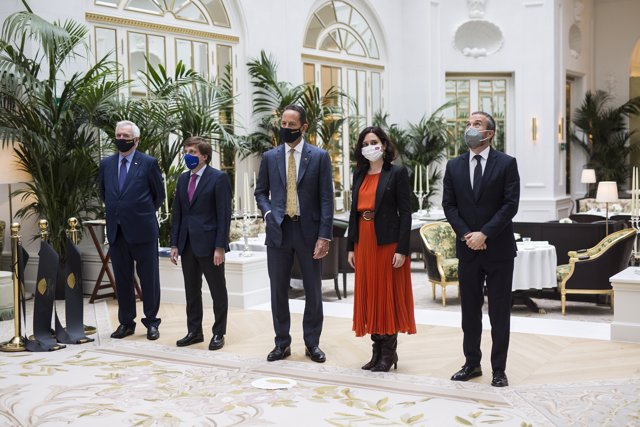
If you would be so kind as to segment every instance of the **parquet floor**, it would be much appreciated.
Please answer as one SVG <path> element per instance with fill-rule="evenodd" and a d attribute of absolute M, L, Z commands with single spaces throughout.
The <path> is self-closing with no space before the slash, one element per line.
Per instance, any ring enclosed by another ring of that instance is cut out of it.
<path fill-rule="evenodd" d="M 518 333 L 512 333 L 507 371 L 511 385 L 557 384 L 612 379 L 640 378 L 640 344 Z M 398 372 L 402 373 L 442 378 L 449 378 L 463 363 L 462 348 L 462 333 L 459 328 L 424 325 L 418 325 L 418 333 L 414 335 L 400 335 L 398 351 L 399 359 Z M 230 308 L 225 347 L 219 351 L 236 353 L 251 357 L 265 357 L 273 346 L 273 334 L 270 311 Z M 370 340 L 366 338 L 356 338 L 351 330 L 351 319 L 325 316 L 321 347 L 327 354 L 327 364 L 345 367 L 357 368 L 367 361 L 370 355 Z M 162 319 L 158 344 L 171 346 L 186 333 L 185 305 L 162 303 L 159 314 Z M 301 315 L 292 313 L 292 360 L 312 362 L 304 356 L 304 346 L 302 338 Z M 489 360 L 491 340 L 489 331 L 484 331 L 482 349 L 485 356 L 483 363 L 485 375 L 475 380 L 480 383 L 489 384 L 491 368 Z M 205 307 L 205 342 L 192 347 L 205 350 L 211 337 L 210 328 L 213 317 L 211 309 Z M 108 304 L 112 326 L 117 326 L 117 303 L 109 300 Z M 146 331 L 139 321 L 136 334 L 125 339 L 146 340 Z M 142 313 L 142 306 L 139 302 L 138 313 Z"/>

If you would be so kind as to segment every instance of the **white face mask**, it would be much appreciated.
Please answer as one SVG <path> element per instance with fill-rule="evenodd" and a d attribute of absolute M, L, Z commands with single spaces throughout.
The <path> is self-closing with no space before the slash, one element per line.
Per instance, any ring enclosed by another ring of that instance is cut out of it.
<path fill-rule="evenodd" d="M 382 144 L 378 144 L 374 145 L 362 146 L 361 152 L 364 157 L 371 162 L 374 162 L 378 160 L 383 156 L 384 152 L 384 148 Z"/>

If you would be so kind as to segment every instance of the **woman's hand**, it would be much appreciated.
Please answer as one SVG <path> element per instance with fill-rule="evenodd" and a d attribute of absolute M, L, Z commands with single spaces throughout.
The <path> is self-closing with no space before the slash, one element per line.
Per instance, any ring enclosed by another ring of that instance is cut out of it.
<path fill-rule="evenodd" d="M 393 255 L 392 265 L 394 268 L 398 268 L 402 267 L 405 262 L 406 256 L 402 254 L 396 253 Z"/>
<path fill-rule="evenodd" d="M 355 258 L 354 251 L 349 251 L 348 254 L 348 259 L 347 259 L 350 266 L 355 270 Z"/>

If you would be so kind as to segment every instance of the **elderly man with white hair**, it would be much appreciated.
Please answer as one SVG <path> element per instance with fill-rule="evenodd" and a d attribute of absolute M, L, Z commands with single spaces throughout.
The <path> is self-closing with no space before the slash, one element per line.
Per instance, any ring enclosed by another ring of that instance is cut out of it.
<path fill-rule="evenodd" d="M 166 196 L 158 163 L 156 159 L 136 150 L 140 139 L 140 130 L 132 121 L 121 121 L 116 124 L 114 144 L 119 152 L 104 159 L 100 162 L 99 181 L 101 196 L 106 208 L 106 225 L 107 237 L 110 247 L 109 251 L 114 272 L 119 306 L 118 313 L 119 327 L 112 333 L 111 338 L 120 339 L 133 334 L 135 330 L 136 306 L 134 284 L 134 261 L 142 289 L 144 317 L 141 321 L 147 329 L 147 339 L 158 340 L 160 320 L 157 316 L 160 302 L 160 293 L 158 247 L 159 230 L 156 214 Z"/>

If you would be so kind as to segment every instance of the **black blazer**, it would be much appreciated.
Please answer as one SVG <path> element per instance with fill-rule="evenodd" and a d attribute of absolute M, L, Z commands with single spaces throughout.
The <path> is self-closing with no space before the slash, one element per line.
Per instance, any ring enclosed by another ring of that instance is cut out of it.
<path fill-rule="evenodd" d="M 456 249 L 457 257 L 461 260 L 468 261 L 474 258 L 478 252 L 470 249 L 462 239 L 467 232 L 480 231 L 487 236 L 485 253 L 489 260 L 502 260 L 515 257 L 517 250 L 513 233 L 512 219 L 518 211 L 520 192 L 520 183 L 516 159 L 491 148 L 482 178 L 479 199 L 475 200 L 471 186 L 469 160 L 469 151 L 447 162 L 443 185 L 443 198 L 442 205 L 447 219 L 455 231 L 457 238 Z"/>
<path fill-rule="evenodd" d="M 194 254 L 199 257 L 211 257 L 216 247 L 223 248 L 229 252 L 229 235 L 231 216 L 231 188 L 227 174 L 207 165 L 196 188 L 192 201 L 188 201 L 188 185 L 190 178 L 191 171 L 183 172 L 178 179 L 172 210 L 171 237 L 171 246 L 178 248 L 179 253 L 183 253 L 188 238 Z"/>
<path fill-rule="evenodd" d="M 99 173 L 99 186 L 102 199 L 105 205 L 107 238 L 110 244 L 115 243 L 118 224 L 121 228 L 125 239 L 130 244 L 146 243 L 159 240 L 159 227 L 156 212 L 161 206 L 166 196 L 164 190 L 161 172 L 157 160 L 150 156 L 136 150 L 133 154 L 125 183 L 121 192 L 118 186 L 118 169 L 119 157 L 118 153 L 103 159 L 100 164 Z"/>
<path fill-rule="evenodd" d="M 409 256 L 411 223 L 410 192 L 410 185 L 407 171 L 404 166 L 398 166 L 385 162 L 383 166 L 376 191 L 374 224 L 378 245 L 397 243 L 396 253 Z M 355 244 L 358 240 L 359 231 L 357 206 L 359 189 L 369 169 L 363 167 L 355 172 L 353 178 L 353 191 L 349 222 L 348 237 L 348 250 L 353 252 Z"/>

